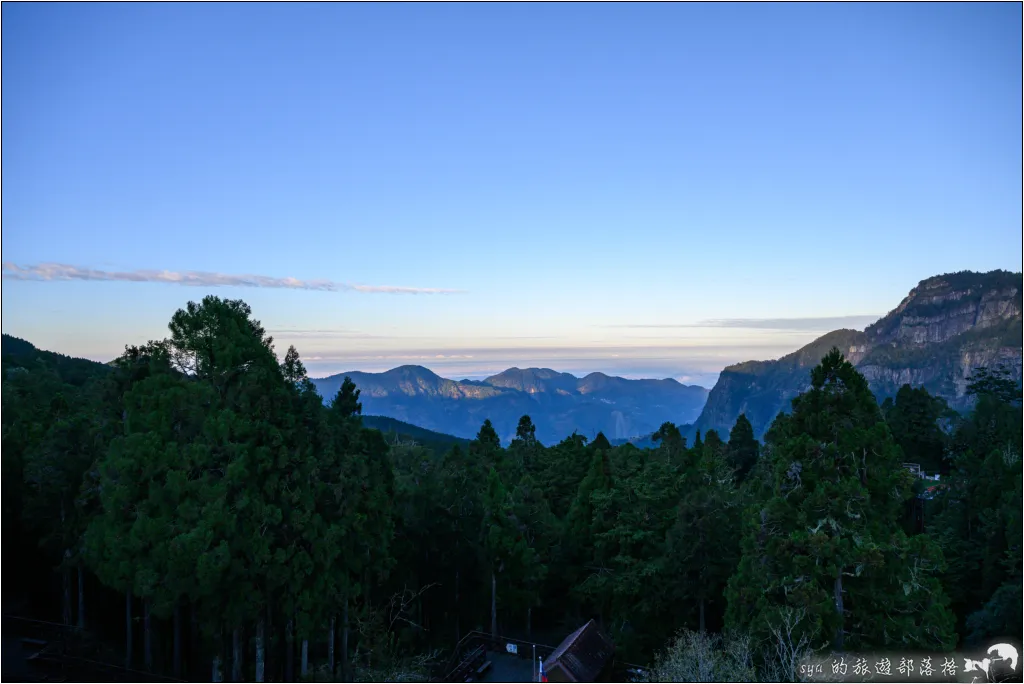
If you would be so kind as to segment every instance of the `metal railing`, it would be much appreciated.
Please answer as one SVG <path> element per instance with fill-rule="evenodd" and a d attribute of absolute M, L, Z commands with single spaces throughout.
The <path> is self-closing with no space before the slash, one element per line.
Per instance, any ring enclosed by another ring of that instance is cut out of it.
<path fill-rule="evenodd" d="M 502 636 L 492 637 L 488 632 L 472 631 L 462 637 L 440 672 L 440 678 L 434 681 L 447 682 L 466 682 L 466 676 L 473 673 L 476 669 L 464 665 L 468 662 L 478 663 L 478 649 L 501 652 L 531 660 L 534 656 L 545 659 L 553 653 L 557 647 Z M 628 680 L 627 675 L 648 671 L 647 667 L 613 658 L 607 667 L 616 681 Z M 507 650 L 506 644 L 515 644 L 517 648 L 514 654 Z"/>

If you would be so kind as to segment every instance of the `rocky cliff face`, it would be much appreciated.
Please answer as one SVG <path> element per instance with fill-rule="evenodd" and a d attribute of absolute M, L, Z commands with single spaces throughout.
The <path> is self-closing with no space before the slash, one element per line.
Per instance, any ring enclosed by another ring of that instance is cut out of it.
<path fill-rule="evenodd" d="M 1021 275 L 997 271 L 989 274 L 969 274 L 961 273 L 934 277 L 921 282 L 891 313 L 866 329 L 865 334 L 870 345 L 899 344 L 911 347 L 942 343 L 966 332 L 996 327 L 1009 320 L 1021 320 Z"/>
<path fill-rule="evenodd" d="M 724 440 L 740 414 L 745 414 L 752 425 L 756 435 L 760 436 L 779 412 L 796 396 L 810 387 L 809 372 L 834 345 L 851 359 L 859 359 L 865 353 L 864 333 L 853 330 L 838 330 L 825 335 L 797 351 L 775 361 L 754 361 L 741 363 L 725 368 L 708 396 L 707 402 L 698 419 L 688 432 L 689 438 L 697 428 L 704 432 L 714 428 Z"/>
<path fill-rule="evenodd" d="M 923 281 L 890 313 L 862 332 L 844 330 L 830 333 L 792 354 L 775 361 L 743 363 L 724 369 L 693 429 L 716 429 L 725 437 L 740 413 L 745 413 L 760 437 L 778 413 L 789 409 L 791 399 L 809 387 L 809 371 L 833 345 L 839 348 L 867 379 L 878 399 L 894 395 L 903 384 L 923 387 L 947 400 L 955 409 L 967 409 L 969 401 L 966 395 L 967 379 L 979 367 L 1006 366 L 1019 381 L 1022 377 L 1022 275 L 999 271 L 983 274 L 967 272 L 939 276 Z"/>

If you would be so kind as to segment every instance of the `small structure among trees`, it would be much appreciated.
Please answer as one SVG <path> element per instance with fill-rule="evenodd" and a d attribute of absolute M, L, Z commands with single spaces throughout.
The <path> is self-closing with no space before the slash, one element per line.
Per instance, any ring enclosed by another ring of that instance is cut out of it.
<path fill-rule="evenodd" d="M 544 671 L 550 682 L 596 682 L 612 660 L 614 653 L 614 645 L 599 629 L 592 618 L 591 620 L 564 639 L 544 662 Z"/>

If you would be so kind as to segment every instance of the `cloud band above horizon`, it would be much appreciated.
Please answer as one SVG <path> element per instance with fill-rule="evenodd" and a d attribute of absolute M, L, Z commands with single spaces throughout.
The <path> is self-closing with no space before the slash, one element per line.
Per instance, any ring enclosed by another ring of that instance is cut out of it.
<path fill-rule="evenodd" d="M 747 318 L 711 319 L 681 324 L 620 324 L 599 326 L 606 328 L 635 329 L 682 329 L 705 328 L 727 328 L 769 330 L 814 331 L 827 331 L 851 327 L 859 330 L 879 320 L 884 314 L 865 314 L 859 315 L 783 318 Z"/>
<path fill-rule="evenodd" d="M 237 275 L 195 271 L 176 272 L 172 271 L 140 270 L 118 272 L 98 270 L 63 264 L 50 263 L 22 266 L 5 261 L 2 265 L 2 278 L 8 280 L 35 281 L 69 281 L 73 280 L 90 281 L 146 282 L 172 284 L 197 287 L 241 287 L 291 289 L 336 292 L 352 292 L 378 294 L 457 294 L 465 291 L 454 289 L 368 285 L 336 282 L 328 280 L 301 280 L 289 277 L 279 278 L 269 276 L 246 274 Z"/>

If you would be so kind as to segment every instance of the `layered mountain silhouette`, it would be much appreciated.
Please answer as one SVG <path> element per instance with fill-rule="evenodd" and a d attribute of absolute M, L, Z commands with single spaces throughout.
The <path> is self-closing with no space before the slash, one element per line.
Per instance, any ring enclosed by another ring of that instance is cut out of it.
<path fill-rule="evenodd" d="M 366 421 L 397 438 L 448 444 L 474 437 L 485 419 L 490 419 L 504 442 L 512 439 L 520 416 L 529 414 L 537 427 L 537 438 L 550 445 L 576 432 L 591 438 L 601 431 L 613 442 L 650 443 L 650 435 L 665 421 L 684 426 L 684 435 L 716 429 L 724 439 L 739 415 L 745 413 L 760 438 L 778 413 L 789 410 L 791 400 L 810 386 L 810 371 L 834 345 L 866 376 L 879 401 L 894 395 L 903 384 L 922 386 L 960 411 L 970 407 L 966 391 L 970 376 L 977 368 L 1005 368 L 1018 383 L 1022 377 L 1022 273 L 995 271 L 987 273 L 963 272 L 933 277 L 920 282 L 893 311 L 862 331 L 838 329 L 777 360 L 745 362 L 726 367 L 712 390 L 667 379 L 631 380 L 594 372 L 582 378 L 548 369 L 514 367 L 481 381 L 448 380 L 421 366 L 402 366 L 383 373 L 350 372 L 312 380 L 326 402 L 333 398 L 346 375 L 359 387 Z M 3 334 L 3 356 L 35 357 L 62 370 L 72 384 L 81 384 L 98 372 L 110 371 L 107 365 L 41 350 L 26 341 Z"/>
<path fill-rule="evenodd" d="M 544 444 L 553 444 L 576 432 L 591 438 L 601 431 L 611 439 L 626 439 L 651 433 L 666 421 L 682 424 L 694 421 L 706 401 L 708 390 L 702 387 L 684 385 L 672 379 L 654 380 L 633 380 L 596 373 L 580 378 L 548 369 L 512 368 L 480 381 L 457 381 L 444 378 L 421 366 L 403 366 L 381 373 L 350 372 L 312 380 L 326 402 L 333 398 L 345 377 L 350 377 L 359 389 L 364 414 L 387 416 L 438 432 L 468 438 L 475 436 L 484 420 L 489 418 L 503 441 L 512 440 L 521 415 L 530 415 L 536 427 L 537 438 Z"/>
<path fill-rule="evenodd" d="M 978 367 L 1003 367 L 1020 382 L 1022 371 L 1022 274 L 1002 271 L 980 273 L 965 271 L 922 280 L 893 311 L 862 331 L 843 329 L 830 332 L 800 349 L 777 360 L 743 362 L 725 368 L 711 391 L 670 380 L 628 380 L 595 372 L 582 378 L 548 369 L 510 369 L 482 381 L 448 381 L 420 366 L 405 366 L 382 373 L 345 373 L 313 381 L 326 399 L 333 397 L 346 374 L 361 388 L 364 412 L 389 416 L 433 430 L 467 438 L 474 436 L 484 419 L 491 419 L 503 440 L 510 440 L 520 415 L 529 414 L 537 426 L 537 436 L 548 445 L 576 432 L 592 437 L 599 431 L 615 442 L 644 442 L 665 420 L 684 426 L 685 435 L 715 429 L 724 439 L 740 414 L 746 414 L 760 439 L 778 413 L 789 410 L 791 400 L 810 386 L 810 371 L 833 346 L 839 348 L 867 378 L 879 401 L 894 395 L 903 384 L 922 386 L 960 411 L 969 407 L 968 378 Z"/>

